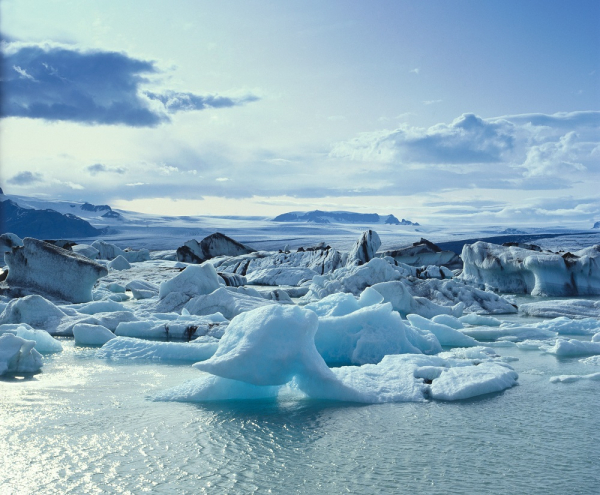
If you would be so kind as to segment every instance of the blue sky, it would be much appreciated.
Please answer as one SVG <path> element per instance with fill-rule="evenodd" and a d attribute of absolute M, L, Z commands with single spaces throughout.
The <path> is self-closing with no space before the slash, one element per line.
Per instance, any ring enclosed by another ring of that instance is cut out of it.
<path fill-rule="evenodd" d="M 338 209 L 391 213 L 423 223 L 538 224 L 585 226 L 600 218 L 597 188 L 600 178 L 600 2 L 535 1 L 327 1 L 117 2 L 3 0 L 0 4 L 3 63 L 3 101 L 0 125 L 0 182 L 7 193 L 91 201 L 134 210 L 170 214 L 244 214 L 275 215 L 289 210 Z"/>

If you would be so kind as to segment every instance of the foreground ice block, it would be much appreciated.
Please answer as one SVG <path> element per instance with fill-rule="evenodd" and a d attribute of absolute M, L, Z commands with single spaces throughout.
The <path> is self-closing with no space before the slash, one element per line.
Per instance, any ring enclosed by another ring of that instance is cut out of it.
<path fill-rule="evenodd" d="M 6 333 L 11 333 L 26 340 L 30 340 L 35 342 L 35 350 L 43 354 L 61 352 L 63 349 L 62 345 L 58 340 L 53 338 L 47 331 L 34 329 L 27 324 L 22 323 L 20 324 L 0 324 L 0 335 Z"/>
<path fill-rule="evenodd" d="M 10 287 L 22 287 L 28 290 L 55 297 L 64 300 L 77 303 L 92 301 L 92 288 L 98 279 L 108 274 L 108 270 L 103 266 L 85 257 L 39 240 L 31 238 L 24 238 L 24 247 L 15 247 L 10 252 L 5 254 L 5 259 L 10 271 L 6 281 Z"/>
<path fill-rule="evenodd" d="M 0 336 L 0 375 L 4 375 L 26 373 L 34 373 L 39 371 L 42 366 L 42 355 L 34 349 L 35 342 L 31 340 L 26 340 L 11 333 L 6 333 Z"/>
<path fill-rule="evenodd" d="M 517 374 L 508 365 L 495 361 L 494 357 L 477 349 L 470 351 L 477 357 L 433 356 L 411 354 L 387 355 L 378 363 L 329 369 L 317 351 L 314 340 L 318 322 L 315 312 L 295 306 L 273 306 L 256 309 L 234 318 L 224 335 L 215 354 L 209 359 L 193 366 L 214 376 L 206 375 L 156 395 L 155 400 L 199 401 L 252 399 L 275 396 L 278 387 L 317 399 L 372 403 L 407 401 L 422 401 L 434 397 L 443 400 L 455 400 L 503 390 L 516 384 Z"/>

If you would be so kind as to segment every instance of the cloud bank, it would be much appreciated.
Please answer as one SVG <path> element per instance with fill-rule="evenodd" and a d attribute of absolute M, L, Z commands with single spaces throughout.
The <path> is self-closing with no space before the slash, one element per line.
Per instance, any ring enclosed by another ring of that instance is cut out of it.
<path fill-rule="evenodd" d="M 82 50 L 67 46 L 49 43 L 39 44 L 29 44 L 2 41 L 2 49 L 4 56 L 2 61 L 3 87 L 1 115 L 5 117 L 18 117 L 56 121 L 70 121 L 88 124 L 123 125 L 135 127 L 153 127 L 171 120 L 170 115 L 177 112 L 231 107 L 258 100 L 257 96 L 249 95 L 239 98 L 214 95 L 198 95 L 193 93 L 168 90 L 163 92 L 149 91 L 143 88 L 150 83 L 149 77 L 158 75 L 160 72 L 153 61 L 140 60 L 119 52 Z"/>

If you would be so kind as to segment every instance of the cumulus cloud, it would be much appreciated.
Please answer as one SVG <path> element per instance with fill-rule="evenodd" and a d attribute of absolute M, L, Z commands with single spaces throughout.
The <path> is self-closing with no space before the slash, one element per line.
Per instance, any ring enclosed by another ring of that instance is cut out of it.
<path fill-rule="evenodd" d="M 27 171 L 23 171 L 18 173 L 12 177 L 7 180 L 7 183 L 12 184 L 19 186 L 25 186 L 33 184 L 42 182 L 43 178 L 41 174 L 34 172 Z"/>
<path fill-rule="evenodd" d="M 156 76 L 159 72 L 154 61 L 140 60 L 118 52 L 82 50 L 68 46 L 49 43 L 41 44 L 28 44 L 17 42 L 2 42 L 4 56 L 2 61 L 3 83 L 3 100 L 1 115 L 28 118 L 110 125 L 120 124 L 136 127 L 151 127 L 170 120 L 170 115 L 175 112 L 230 107 L 258 100 L 251 94 L 240 98 L 231 98 L 215 95 L 198 95 L 190 92 L 180 93 L 167 90 L 163 93 L 144 90 L 144 86 L 150 82 L 149 77 Z"/>
<path fill-rule="evenodd" d="M 586 153 L 586 145 L 577 142 L 577 138 L 576 133 L 572 131 L 564 135 L 557 141 L 547 142 L 536 146 L 532 146 L 527 152 L 526 159 L 522 166 L 527 170 L 524 174 L 525 177 L 535 177 L 549 175 L 567 176 L 572 173 L 586 171 L 586 167 L 579 161 Z"/>
<path fill-rule="evenodd" d="M 427 129 L 404 126 L 394 130 L 363 134 L 353 140 L 335 145 L 330 153 L 331 157 L 363 161 L 371 161 L 392 163 L 453 164 L 491 163 L 500 161 L 505 153 L 513 149 L 514 141 L 512 126 L 508 121 L 488 122 L 473 114 L 464 114 L 449 124 L 438 124 Z"/>
<path fill-rule="evenodd" d="M 126 169 L 122 167 L 109 167 L 103 164 L 97 163 L 86 167 L 86 169 L 90 175 L 94 176 L 100 173 L 109 173 L 124 174 L 126 171 Z"/>

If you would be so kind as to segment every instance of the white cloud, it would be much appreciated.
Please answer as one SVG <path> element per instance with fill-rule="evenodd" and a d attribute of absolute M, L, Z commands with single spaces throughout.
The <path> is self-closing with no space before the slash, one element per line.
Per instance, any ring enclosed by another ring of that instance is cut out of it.
<path fill-rule="evenodd" d="M 591 154 L 586 148 L 585 144 L 578 143 L 576 133 L 572 131 L 563 136 L 557 141 L 548 142 L 531 147 L 527 152 L 526 158 L 522 166 L 526 169 L 524 177 L 536 177 L 549 175 L 566 176 L 571 173 L 578 172 L 585 172 L 586 168 L 580 160 Z"/>

